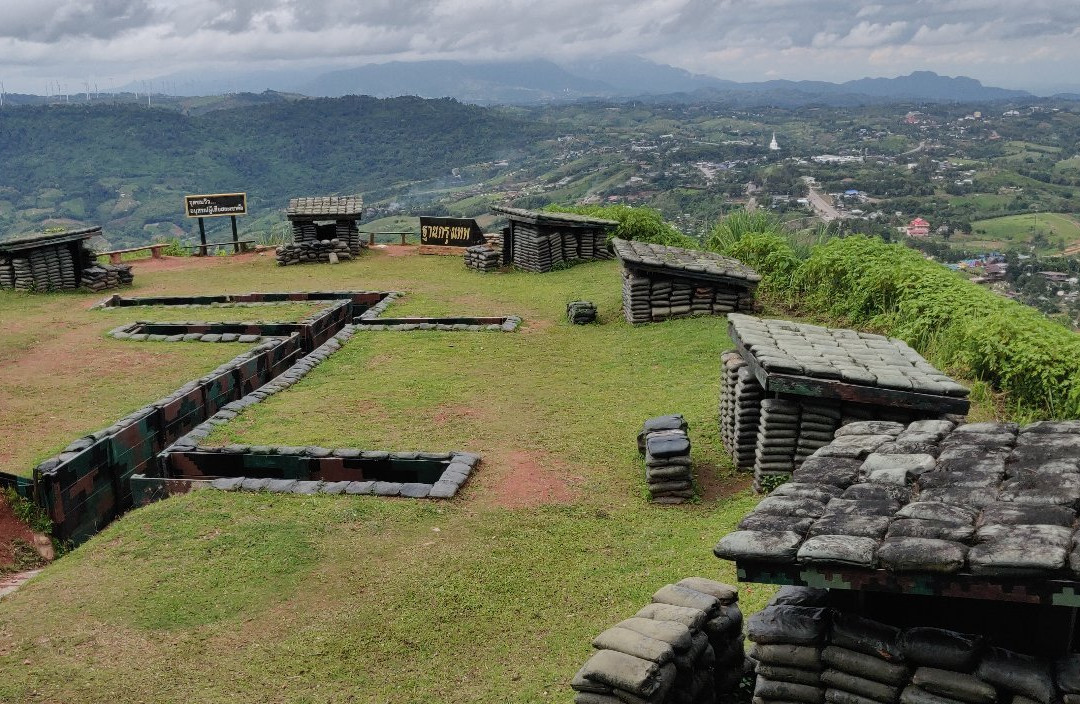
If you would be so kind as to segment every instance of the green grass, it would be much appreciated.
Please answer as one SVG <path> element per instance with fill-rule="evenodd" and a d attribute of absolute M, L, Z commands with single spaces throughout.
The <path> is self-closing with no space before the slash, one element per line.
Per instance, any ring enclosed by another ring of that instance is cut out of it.
<path fill-rule="evenodd" d="M 250 495 L 198 492 L 133 511 L 53 565 L 0 607 L 0 701 L 283 702 L 562 702 L 570 700 L 569 680 L 589 654 L 593 636 L 636 611 L 664 584 L 695 574 L 735 582 L 732 566 L 713 557 L 710 549 L 755 503 L 722 455 L 716 427 L 718 356 L 729 344 L 723 319 L 699 318 L 631 328 L 620 316 L 620 275 L 615 262 L 595 262 L 552 273 L 483 275 L 466 270 L 458 258 L 371 254 L 337 266 L 274 267 L 272 257 L 205 262 L 140 278 L 132 295 L 202 293 L 260 290 L 370 289 L 407 291 L 388 315 L 521 314 L 525 325 L 516 333 L 362 332 L 290 390 L 248 410 L 213 437 L 218 443 L 235 440 L 395 449 L 460 449 L 480 451 L 485 459 L 454 500 L 441 503 L 359 497 Z M 684 507 L 666 508 L 648 504 L 634 436 L 645 417 L 679 411 L 689 419 L 702 498 Z M 101 337 L 111 324 L 82 295 L 0 300 L 28 321 L 43 315 L 63 322 L 37 332 L 54 345 L 65 338 L 65 325 L 102 345 L 123 345 Z M 129 369 L 76 367 L 83 382 L 104 375 L 125 404 L 136 403 Z M 565 321 L 565 302 L 581 297 L 597 303 L 601 324 L 573 327 Z M 74 437 L 43 418 L 26 419 L 19 431 L 56 445 Z M 761 608 L 773 588 L 742 584 L 740 600 L 747 614 Z M 221 345 L 126 345 L 129 350 L 217 350 Z M 42 404 L 54 414 L 59 400 L 41 390 Z M 74 398 L 90 398 L 73 386 Z"/>
<path fill-rule="evenodd" d="M 1062 239 L 1067 247 L 1080 241 L 1080 225 L 1073 216 L 1062 213 L 1028 213 L 976 221 L 972 223 L 972 234 L 953 237 L 956 242 L 969 246 L 981 245 L 993 248 L 1029 247 L 1035 232 L 1041 232 L 1051 244 L 1049 247 L 1040 247 L 1039 251 L 1045 253 L 1060 251 L 1055 244 Z"/>
<path fill-rule="evenodd" d="M 327 307 L 326 303 L 285 303 L 277 305 L 239 306 L 202 305 L 189 307 L 167 306 L 143 306 L 108 308 L 100 309 L 95 312 L 98 317 L 104 320 L 115 321 L 116 325 L 135 319 L 158 322 L 197 321 L 197 322 L 250 321 L 293 322 L 306 318 Z"/>

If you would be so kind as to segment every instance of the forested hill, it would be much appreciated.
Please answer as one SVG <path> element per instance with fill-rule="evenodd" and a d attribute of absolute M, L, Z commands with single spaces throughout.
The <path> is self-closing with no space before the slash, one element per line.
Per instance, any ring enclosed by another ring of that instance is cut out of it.
<path fill-rule="evenodd" d="M 247 191 L 253 218 L 282 209 L 290 196 L 370 192 L 449 174 L 454 167 L 507 157 L 546 136 L 541 126 L 513 118 L 504 113 L 444 99 L 431 100 L 409 97 L 386 99 L 355 97 L 303 100 L 211 112 L 202 116 L 187 116 L 172 110 L 118 105 L 29 107 L 0 111 L 0 238 L 49 226 L 85 223 L 103 224 L 112 244 L 145 241 L 191 227 L 182 216 L 182 195 L 189 193 Z"/>

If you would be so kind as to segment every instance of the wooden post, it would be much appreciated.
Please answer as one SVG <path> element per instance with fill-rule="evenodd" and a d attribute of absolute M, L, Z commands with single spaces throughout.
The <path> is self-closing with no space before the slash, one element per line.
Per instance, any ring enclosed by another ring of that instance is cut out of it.
<path fill-rule="evenodd" d="M 401 245 L 406 245 L 406 234 L 408 233 L 402 232 L 400 233 L 401 239 Z"/>
<path fill-rule="evenodd" d="M 201 216 L 198 219 L 200 234 L 200 256 L 207 256 L 207 247 L 205 231 L 204 220 Z"/>
<path fill-rule="evenodd" d="M 232 233 L 234 248 L 234 254 L 238 254 L 240 251 L 240 247 L 238 237 L 237 227 L 236 220 L 236 215 L 230 216 L 231 220 Z"/>
<path fill-rule="evenodd" d="M 375 243 L 375 233 L 372 231 L 368 233 L 369 237 L 369 238 L 368 242 L 369 246 L 373 246 Z"/>

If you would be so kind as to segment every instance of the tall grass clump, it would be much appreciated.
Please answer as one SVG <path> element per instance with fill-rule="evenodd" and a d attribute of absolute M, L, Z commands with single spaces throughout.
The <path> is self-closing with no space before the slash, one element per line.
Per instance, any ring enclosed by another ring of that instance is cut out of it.
<path fill-rule="evenodd" d="M 774 215 L 760 211 L 751 213 L 741 210 L 732 212 L 719 221 L 706 238 L 705 247 L 710 251 L 739 260 L 756 270 L 763 277 L 760 286 L 761 292 L 768 296 L 789 296 L 793 278 L 807 252 L 800 252 L 791 235 Z"/>
<path fill-rule="evenodd" d="M 1080 417 L 1080 336 L 1033 309 L 1002 297 L 967 280 L 902 245 L 887 244 L 878 239 L 860 236 L 832 240 L 815 248 L 789 279 L 791 302 L 811 314 L 843 319 L 855 325 L 868 325 L 902 338 L 937 364 L 990 383 L 1020 410 L 1042 417 Z"/>
<path fill-rule="evenodd" d="M 663 245 L 695 249 L 700 248 L 700 243 L 663 220 L 661 213 L 653 208 L 622 205 L 569 205 L 551 204 L 544 209 L 549 212 L 563 212 L 616 221 L 620 224 L 609 236 L 629 240 L 633 240 Z"/>

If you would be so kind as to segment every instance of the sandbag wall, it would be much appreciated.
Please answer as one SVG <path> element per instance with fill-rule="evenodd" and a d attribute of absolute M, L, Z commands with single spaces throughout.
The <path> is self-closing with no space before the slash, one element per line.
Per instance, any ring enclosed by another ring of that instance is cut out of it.
<path fill-rule="evenodd" d="M 652 602 L 632 617 L 603 632 L 592 641 L 596 651 L 572 679 L 576 704 L 624 704 L 628 702 L 654 704 L 724 704 L 732 699 L 744 673 L 742 614 L 737 604 L 736 588 L 709 579 L 690 577 L 662 588 L 653 595 Z"/>
<path fill-rule="evenodd" d="M 1067 653 L 1036 657 L 1004 648 L 982 635 L 967 634 L 927 625 L 900 627 L 861 616 L 853 606 L 830 607 L 838 592 L 832 590 L 784 587 L 763 611 L 748 618 L 748 637 L 753 643 L 749 653 L 756 672 L 755 702 L 817 704 L 1043 704 L 1080 701 L 1080 655 Z M 905 616 L 919 612 L 919 596 L 908 596 Z M 986 602 L 985 618 L 1000 619 L 991 602 Z"/>
<path fill-rule="evenodd" d="M 721 439 L 737 468 L 754 470 L 754 490 L 760 491 L 788 477 L 812 454 L 832 441 L 837 429 L 850 423 L 868 420 L 881 420 L 906 424 L 919 419 L 936 418 L 939 414 L 888 406 L 881 406 L 807 398 L 768 398 L 744 359 L 735 350 L 721 354 L 721 378 L 718 414 Z"/>
<path fill-rule="evenodd" d="M 567 263 L 612 258 L 607 248 L 607 229 L 577 228 L 554 229 L 524 222 L 514 222 L 512 232 L 512 265 L 527 271 L 542 273 Z"/>
<path fill-rule="evenodd" d="M 170 395 L 128 416 L 109 427 L 73 442 L 60 454 L 41 463 L 33 471 L 39 501 L 54 523 L 54 535 L 61 540 L 83 541 L 105 526 L 117 515 L 131 506 L 130 477 L 152 465 L 159 451 L 229 402 L 241 397 L 247 389 L 257 388 L 288 368 L 301 352 L 300 336 L 269 341 L 223 365 L 199 380 L 186 385 Z"/>
<path fill-rule="evenodd" d="M 751 310 L 754 299 L 754 289 L 738 288 L 718 283 L 696 280 L 689 278 L 665 276 L 624 266 L 622 271 L 623 281 L 623 309 L 627 321 L 633 324 L 640 324 L 695 315 L 721 315 L 731 312 Z"/>
<path fill-rule="evenodd" d="M 682 504 L 694 496 L 691 446 L 688 435 L 688 424 L 681 414 L 653 417 L 645 421 L 637 439 L 638 450 L 646 464 L 645 476 L 651 501 L 663 504 Z"/>
<path fill-rule="evenodd" d="M 497 247 L 488 244 L 478 245 L 466 248 L 464 254 L 464 262 L 467 268 L 483 272 L 493 272 L 498 270 L 502 266 L 501 241 Z"/>
<path fill-rule="evenodd" d="M 351 260 L 354 255 L 346 241 L 335 238 L 328 240 L 317 240 L 291 243 L 278 246 L 275 251 L 277 264 L 281 266 L 309 263 L 329 263 L 333 261 L 344 261 Z"/>
<path fill-rule="evenodd" d="M 132 284 L 133 278 L 130 265 L 98 265 L 94 253 L 83 246 L 83 242 L 79 240 L 49 244 L 0 255 L 0 288 L 27 291 L 71 290 L 81 287 L 96 291 Z"/>

